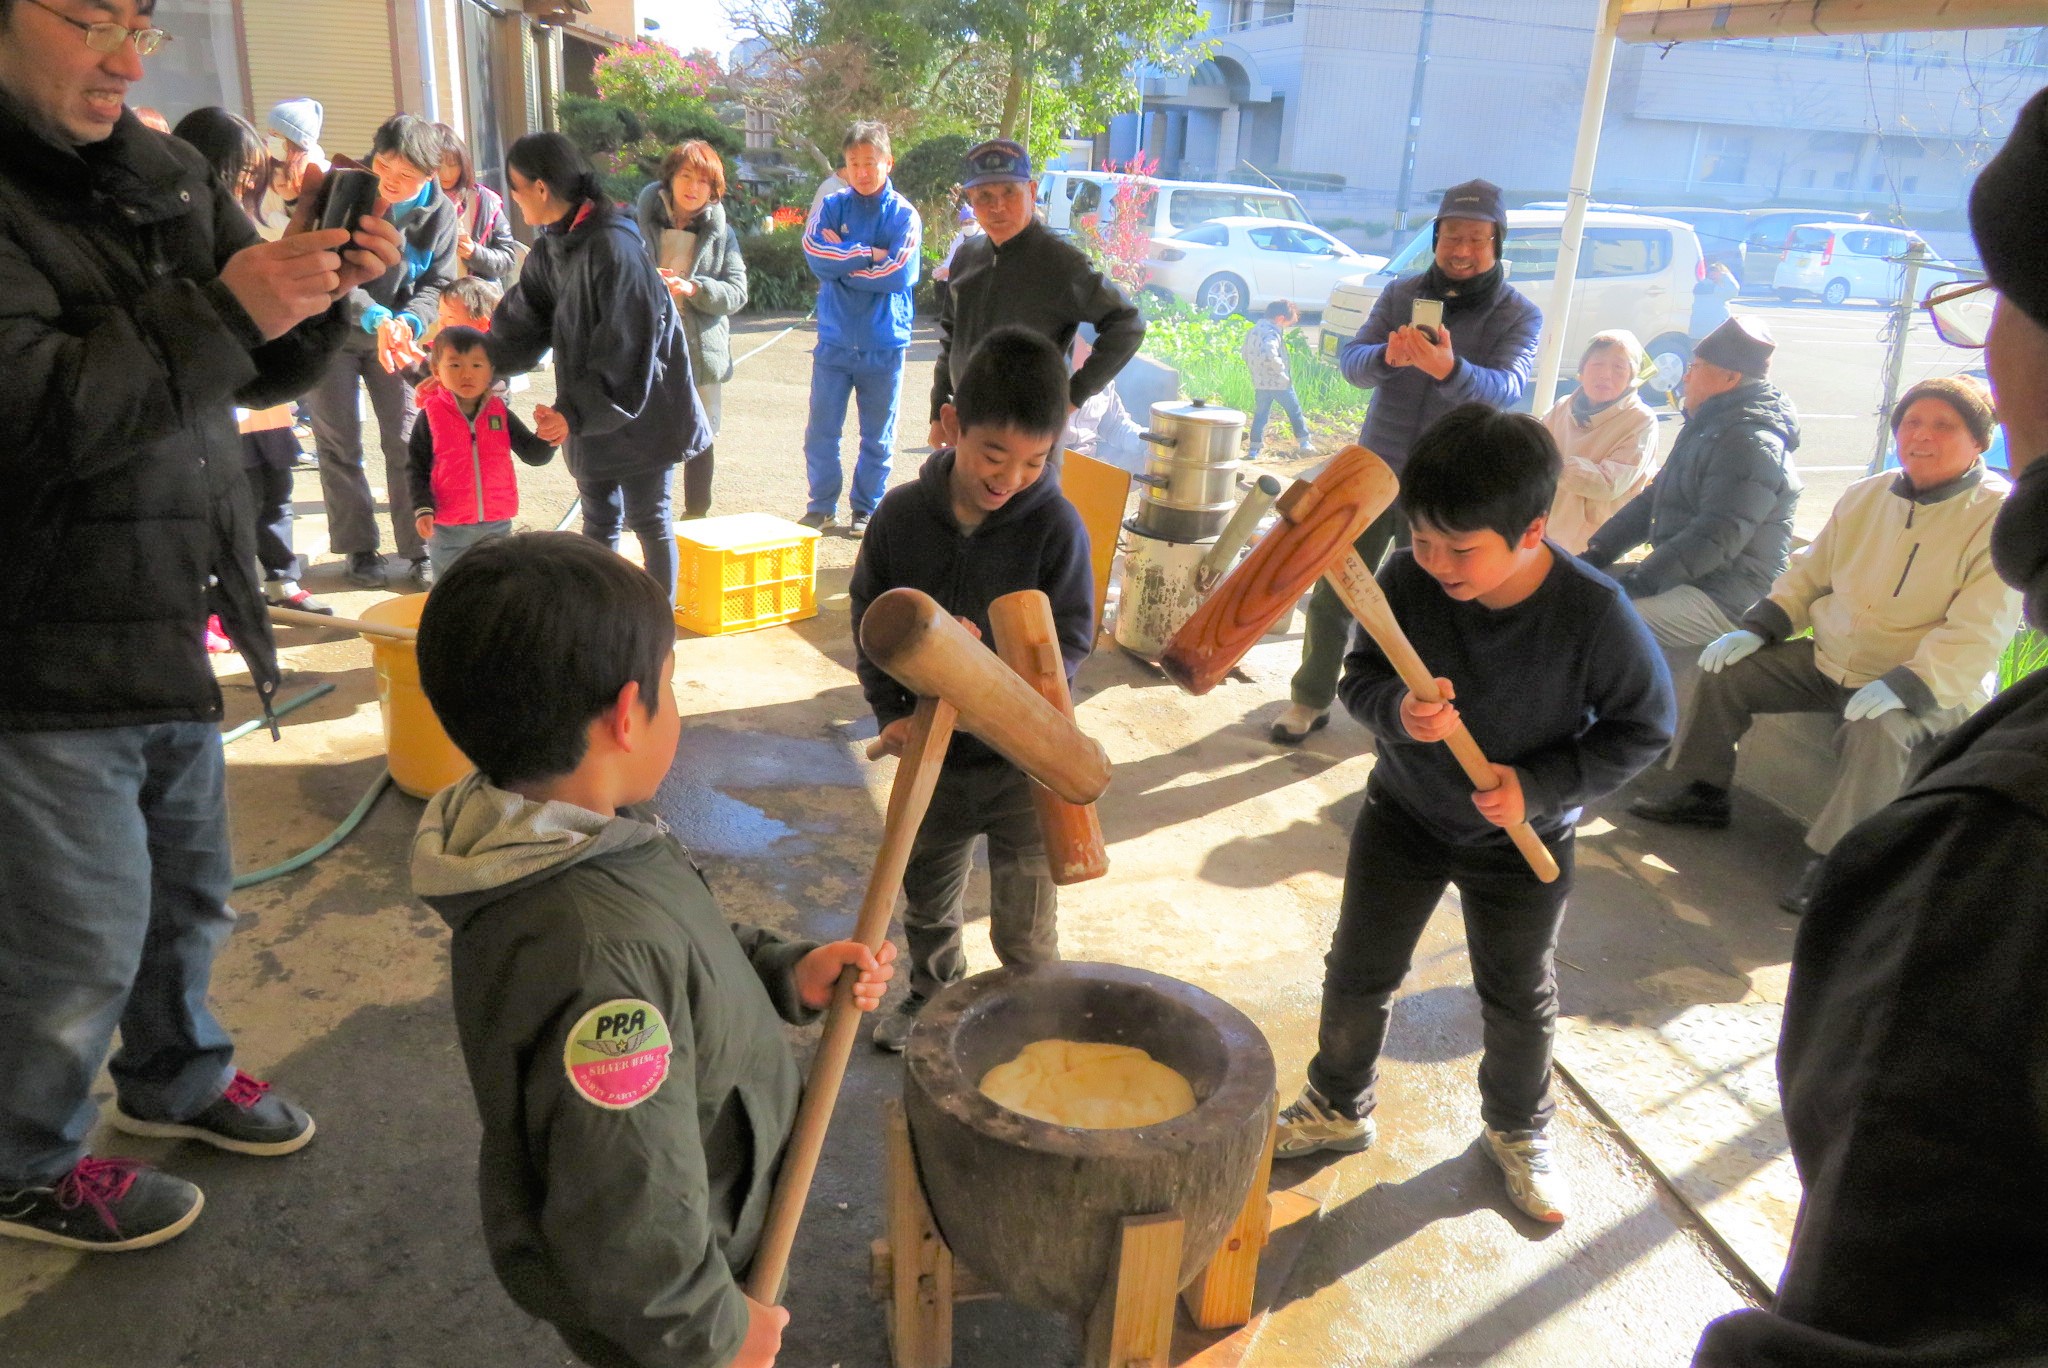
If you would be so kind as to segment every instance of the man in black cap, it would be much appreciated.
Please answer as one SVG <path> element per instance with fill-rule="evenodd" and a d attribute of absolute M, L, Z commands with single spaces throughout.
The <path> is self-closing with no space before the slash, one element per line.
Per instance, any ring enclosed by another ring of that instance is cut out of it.
<path fill-rule="evenodd" d="M 939 346 L 930 405 L 930 446 L 944 445 L 940 417 L 978 342 L 998 327 L 1015 323 L 1047 337 L 1065 355 L 1084 322 L 1095 329 L 1093 353 L 1071 376 L 1069 402 L 1070 413 L 1107 386 L 1138 351 L 1146 329 L 1142 316 L 1121 290 L 1076 247 L 1056 237 L 1035 218 L 1036 188 L 1028 155 L 1020 144 L 999 138 L 971 148 L 964 161 L 962 187 L 983 235 L 961 242 L 952 262 L 938 326 Z"/>
<path fill-rule="evenodd" d="M 1509 284 L 1499 256 L 1506 237 L 1506 213 L 1500 187 L 1475 179 L 1445 191 L 1433 228 L 1433 259 L 1428 271 L 1396 281 L 1380 294 L 1366 322 L 1339 353 L 1340 370 L 1351 384 L 1374 391 L 1359 440 L 1400 474 L 1413 441 L 1437 419 L 1462 404 L 1478 402 L 1503 411 L 1517 405 L 1532 377 L 1542 322 L 1540 307 Z M 1328 722 L 1353 617 L 1326 582 L 1318 580 L 1307 611 L 1302 661 L 1290 683 L 1290 703 L 1268 732 L 1272 742 L 1295 746 Z M 1398 503 L 1368 527 L 1355 544 L 1366 565 L 1375 568 L 1393 543 L 1407 543 L 1406 524 Z M 1417 300 L 1441 304 L 1442 326 L 1414 326 Z"/>
<path fill-rule="evenodd" d="M 2010 1365 L 2048 1363 L 2048 882 L 2048 671 L 2039 671 L 2005 691 L 1948 738 L 1899 799 L 1850 832 L 1828 856 L 1796 943 L 1778 1062 L 1784 1117 L 1805 1193 L 1780 1290 L 1772 1309 L 1739 1312 L 1710 1325 L 1694 1362 L 1713 1368 L 1743 1365 L 1855 1366 Z M 1996 299 L 1986 358 L 2017 479 L 1991 533 L 1993 566 L 2023 596 L 2033 624 L 2048 622 L 2048 419 L 2048 91 L 2024 108 L 2004 149 L 1981 173 L 1971 199 L 1972 228 Z"/>
<path fill-rule="evenodd" d="M 1791 456 L 1801 441 L 1795 406 L 1766 379 L 1775 343 L 1762 322 L 1737 316 L 1700 341 L 1684 374 L 1683 404 L 1686 420 L 1664 465 L 1650 485 L 1595 532 L 1582 559 L 1611 573 L 1625 588 L 1666 652 L 1691 653 L 1738 627 L 1738 619 L 1763 597 L 1787 564 L 1800 485 Z M 1652 551 L 1638 563 L 1610 569 L 1621 556 L 1647 541 Z"/>

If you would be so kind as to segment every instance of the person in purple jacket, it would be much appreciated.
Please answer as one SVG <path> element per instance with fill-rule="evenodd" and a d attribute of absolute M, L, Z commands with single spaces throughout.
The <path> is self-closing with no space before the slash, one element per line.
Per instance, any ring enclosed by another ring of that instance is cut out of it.
<path fill-rule="evenodd" d="M 1506 411 L 1517 406 L 1532 377 L 1542 320 L 1539 306 L 1508 284 L 1500 256 L 1508 230 L 1501 189 L 1476 179 L 1445 191 L 1434 226 L 1434 260 L 1427 271 L 1395 282 L 1381 293 L 1368 319 L 1339 353 L 1340 368 L 1348 382 L 1374 392 L 1359 440 L 1400 474 L 1414 439 L 1452 409 L 1471 402 Z M 1327 722 L 1351 625 L 1350 614 L 1327 584 L 1318 582 L 1308 607 L 1302 663 L 1290 683 L 1290 704 L 1271 728 L 1272 741 L 1296 746 Z M 1393 544 L 1407 545 L 1405 518 L 1398 501 L 1362 534 L 1355 546 L 1368 566 L 1375 568 Z M 1424 328 L 1411 324 L 1418 298 L 1442 304 L 1442 328 Z"/>
<path fill-rule="evenodd" d="M 882 497 L 889 475 L 905 354 L 911 338 L 915 288 L 921 257 L 921 220 L 915 208 L 889 182 L 893 162 L 888 131 L 882 123 L 857 122 L 849 129 L 843 144 L 848 188 L 827 196 L 809 222 L 803 240 L 807 263 L 820 282 L 816 311 L 818 333 L 805 438 L 808 502 L 801 524 L 822 530 L 832 525 L 843 484 L 840 443 L 849 396 L 857 402 L 860 438 L 850 494 L 852 536 L 862 536 Z"/>

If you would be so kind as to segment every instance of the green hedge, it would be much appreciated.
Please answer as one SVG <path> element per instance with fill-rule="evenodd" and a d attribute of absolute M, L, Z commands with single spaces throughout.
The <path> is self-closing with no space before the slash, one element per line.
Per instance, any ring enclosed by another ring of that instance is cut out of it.
<path fill-rule="evenodd" d="M 749 301 L 747 307 L 750 312 L 776 312 L 811 309 L 815 302 L 817 283 L 809 268 L 802 249 L 802 235 L 800 229 L 789 228 L 746 236 L 740 244 L 749 276 Z"/>
<path fill-rule="evenodd" d="M 1147 296 L 1147 330 L 1142 351 L 1180 370 L 1182 393 L 1218 401 L 1249 412 L 1255 402 L 1250 375 L 1240 351 L 1254 323 L 1241 317 L 1214 322 L 1183 303 Z M 1370 394 L 1347 383 L 1338 370 L 1315 354 L 1298 327 L 1286 333 L 1286 342 L 1296 393 L 1309 417 L 1346 422 L 1362 421 Z"/>

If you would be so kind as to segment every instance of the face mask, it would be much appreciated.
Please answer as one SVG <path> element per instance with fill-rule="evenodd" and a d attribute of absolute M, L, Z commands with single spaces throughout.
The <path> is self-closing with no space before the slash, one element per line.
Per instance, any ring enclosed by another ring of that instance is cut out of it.
<path fill-rule="evenodd" d="M 272 134 L 267 138 L 267 151 L 274 160 L 283 161 L 288 158 L 290 150 L 288 142 L 282 135 Z"/>

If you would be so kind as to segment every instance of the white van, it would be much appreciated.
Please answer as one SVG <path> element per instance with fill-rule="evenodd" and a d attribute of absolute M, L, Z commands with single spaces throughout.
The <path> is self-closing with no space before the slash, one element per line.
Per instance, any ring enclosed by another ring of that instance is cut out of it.
<path fill-rule="evenodd" d="M 1896 261 L 1917 245 L 1926 253 L 1916 286 L 1922 290 L 1956 279 L 1961 269 L 1935 255 L 1917 234 L 1904 230 L 1854 222 L 1822 221 L 1801 224 L 1791 229 L 1772 278 L 1773 289 L 1784 300 L 1817 295 L 1824 304 L 1839 305 L 1852 298 L 1865 298 L 1888 304 L 1898 301 L 1903 287 L 1904 267 Z"/>
<path fill-rule="evenodd" d="M 1590 337 L 1601 331 L 1625 327 L 1644 342 L 1657 374 L 1643 385 L 1643 398 L 1653 405 L 1663 403 L 1680 380 L 1692 350 L 1688 332 L 1695 287 L 1704 277 L 1705 261 L 1695 229 L 1675 220 L 1622 212 L 1588 211 L 1572 308 L 1565 332 L 1563 378 L 1570 376 Z M 1332 294 L 1321 323 L 1320 353 L 1334 364 L 1341 348 L 1364 324 L 1381 292 L 1396 280 L 1427 270 L 1432 260 L 1432 227 L 1428 224 L 1378 272 L 1341 281 Z M 1560 245 L 1563 211 L 1510 209 L 1504 258 L 1510 283 L 1547 308 Z M 1539 396 L 1533 405 L 1539 414 L 1550 406 Z"/>
<path fill-rule="evenodd" d="M 1080 221 L 1092 216 L 1105 223 L 1114 218 L 1117 189 L 1125 181 L 1152 186 L 1155 192 L 1148 206 L 1147 237 L 1170 237 L 1184 229 L 1222 217 L 1251 217 L 1307 223 L 1313 222 L 1295 195 L 1283 190 L 1227 183 L 1166 180 L 1095 171 L 1045 171 L 1038 178 L 1038 209 L 1045 224 L 1061 236 L 1071 235 Z"/>

